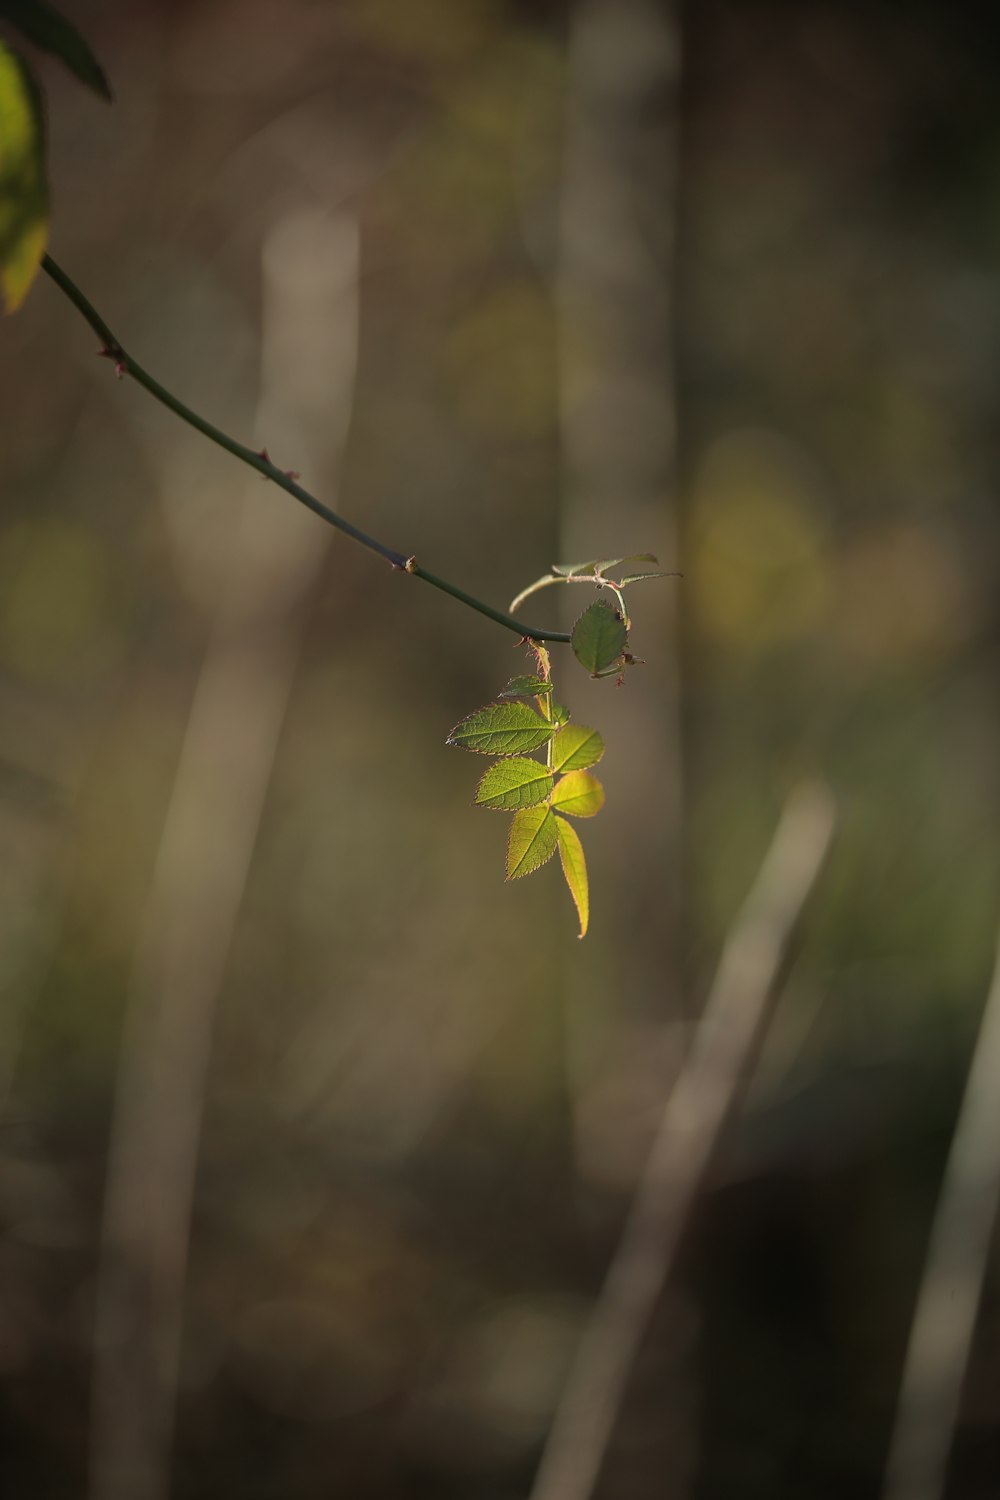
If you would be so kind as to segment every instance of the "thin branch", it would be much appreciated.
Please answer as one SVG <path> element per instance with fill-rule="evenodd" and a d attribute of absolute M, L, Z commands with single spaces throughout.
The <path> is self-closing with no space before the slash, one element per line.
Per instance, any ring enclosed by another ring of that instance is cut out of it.
<path fill-rule="evenodd" d="M 185 423 L 277 485 L 323 520 L 387 561 L 396 569 L 417 577 L 516 634 L 531 640 L 570 643 L 569 633 L 538 629 L 524 624 L 512 615 L 494 608 L 455 585 L 423 568 L 415 558 L 385 545 L 348 521 L 306 490 L 291 473 L 278 468 L 270 459 L 266 450 L 254 450 L 234 439 L 187 406 L 157 381 L 127 352 L 101 316 L 64 270 L 47 253 L 42 259 L 42 268 L 73 304 L 102 341 L 101 355 L 113 360 L 118 376 L 128 375 Z"/>
<path fill-rule="evenodd" d="M 557 1410 L 532 1493 L 532 1500 L 588 1500 L 597 1481 L 638 1347 L 672 1267 L 683 1230 L 721 1134 L 740 1097 L 767 1020 L 789 944 L 828 854 L 834 827 L 834 806 L 826 787 L 806 785 L 791 795 L 766 858 L 726 943 L 715 980 L 682 1073 L 669 1096 L 628 1217 Z"/>
<path fill-rule="evenodd" d="M 938 1500 L 944 1491 L 948 1458 L 975 1327 L 1000 1193 L 1000 1091 L 996 1085 L 1000 1070 L 1000 946 L 942 1184 L 906 1356 L 884 1487 L 885 1500 Z"/>

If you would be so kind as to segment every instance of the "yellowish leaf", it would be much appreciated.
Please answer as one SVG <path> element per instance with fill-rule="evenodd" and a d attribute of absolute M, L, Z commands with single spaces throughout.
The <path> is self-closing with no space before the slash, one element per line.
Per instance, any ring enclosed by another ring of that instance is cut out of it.
<path fill-rule="evenodd" d="M 589 921 L 589 886 L 586 863 L 581 842 L 575 830 L 564 818 L 556 816 L 558 844 L 563 874 L 577 909 L 580 925 L 579 937 L 583 938 L 587 932 Z"/>
<path fill-rule="evenodd" d="M 47 243 L 49 219 L 49 199 L 45 159 L 45 131 L 42 101 L 36 85 L 21 58 L 0 42 L 0 294 L 9 313 L 20 307 L 37 273 Z"/>

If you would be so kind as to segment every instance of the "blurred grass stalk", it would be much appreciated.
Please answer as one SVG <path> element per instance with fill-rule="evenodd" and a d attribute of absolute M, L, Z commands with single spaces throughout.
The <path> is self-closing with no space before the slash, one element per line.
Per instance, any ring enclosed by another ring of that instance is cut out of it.
<path fill-rule="evenodd" d="M 532 1500 L 588 1500 L 597 1482 L 639 1345 L 671 1271 L 685 1226 L 721 1135 L 741 1099 L 776 998 L 788 953 L 807 901 L 825 865 L 834 833 L 835 811 L 831 795 L 823 784 L 802 784 L 789 797 L 770 848 L 726 942 L 714 982 L 677 1083 L 669 1095 L 621 1237 L 582 1339 L 553 1423 L 532 1492 Z"/>
<path fill-rule="evenodd" d="M 560 561 L 599 556 L 606 551 L 652 550 L 665 568 L 677 567 L 679 536 L 673 286 L 678 180 L 678 100 L 681 59 L 679 0 L 576 0 L 570 19 L 556 282 L 560 449 L 563 478 L 560 517 Z M 617 1027 L 635 1027 L 649 988 L 642 975 L 653 975 L 657 1023 L 676 1018 L 684 990 L 681 959 L 684 796 L 679 647 L 675 595 L 663 588 L 643 597 L 643 632 L 655 660 L 656 686 L 615 702 L 618 730 L 635 746 L 656 746 L 655 752 L 635 759 L 618 837 L 622 848 L 642 848 L 649 868 L 648 908 L 621 916 L 632 925 L 638 960 L 631 1012 L 617 1017 Z M 594 1311 L 551 1429 L 532 1493 L 540 1500 L 585 1500 L 595 1485 L 642 1328 L 652 1308 L 625 1305 L 644 1289 L 618 1285 L 613 1271 Z M 577 1169 L 584 1179 L 595 1167 L 583 1118 L 589 1071 L 606 1066 L 606 1053 L 586 1035 L 601 1002 L 581 1005 L 581 988 L 596 1000 L 602 989 L 600 974 L 578 963 L 563 1024 Z M 635 1272 L 635 1251 L 626 1234 L 621 1250 L 626 1278 Z"/>
<path fill-rule="evenodd" d="M 569 40 L 564 158 L 560 199 L 556 287 L 561 461 L 564 479 L 560 526 L 561 561 L 601 556 L 604 551 L 652 550 L 666 570 L 678 567 L 677 440 L 673 305 L 679 148 L 678 135 L 681 46 L 679 6 L 656 0 L 578 0 L 572 12 Z M 681 859 L 684 796 L 676 592 L 659 586 L 643 594 L 641 656 L 647 643 L 659 691 L 622 695 L 614 706 L 622 733 L 657 749 L 655 776 L 635 777 L 619 838 L 625 847 L 638 835 L 666 885 L 656 891 L 657 963 L 668 1007 L 681 994 L 677 941 L 683 926 Z"/>
<path fill-rule="evenodd" d="M 215 1013 L 302 641 L 304 598 L 328 546 L 330 531 L 276 501 L 274 491 L 254 475 L 247 481 L 238 520 L 218 560 L 219 591 L 206 652 L 195 690 L 141 927 L 126 1014 L 108 1164 L 98 1291 L 91 1442 L 92 1500 L 160 1500 L 168 1493 L 192 1205 Z M 263 250 L 261 385 L 256 428 L 259 440 L 291 458 L 333 492 L 355 384 L 358 307 L 358 230 L 352 216 L 334 219 L 305 208 L 285 211 L 269 232 Z"/>
<path fill-rule="evenodd" d="M 937 1500 L 944 1494 L 949 1454 L 978 1314 L 1000 1190 L 1000 941 L 996 961 L 935 1214 L 923 1276 L 910 1335 L 886 1474 L 884 1500 Z"/>

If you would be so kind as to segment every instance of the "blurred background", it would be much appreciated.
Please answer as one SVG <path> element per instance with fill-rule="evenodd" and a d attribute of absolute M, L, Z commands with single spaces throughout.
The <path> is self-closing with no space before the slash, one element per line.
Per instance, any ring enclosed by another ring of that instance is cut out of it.
<path fill-rule="evenodd" d="M 614 1499 L 878 1496 L 933 1207 L 989 982 L 1000 902 L 997 386 L 1000 374 L 998 25 L 973 6 L 838 0 L 173 0 L 67 2 L 117 91 L 110 109 L 45 60 L 55 217 L 50 248 L 137 360 L 209 419 L 270 455 L 365 530 L 499 607 L 552 563 L 649 550 L 685 575 L 631 590 L 637 668 L 620 691 L 554 648 L 558 695 L 605 736 L 606 811 L 583 834 L 594 912 L 584 944 L 556 868 L 504 886 L 506 819 L 471 807 L 480 762 L 444 747 L 449 728 L 527 665 L 512 635 L 355 548 L 98 362 L 93 334 L 44 276 L 0 335 L 0 1478 L 4 1496 L 314 1498 L 527 1497 L 571 1357 L 729 930 L 795 782 L 822 775 L 839 806 L 837 845 L 800 937 L 743 1107 L 725 1135 L 639 1357 L 598 1486 Z M 994 1496 L 1000 1475 L 1000 1278 L 989 1270 L 947 1477 L 950 1497 Z M 584 591 L 549 591 L 523 607 L 530 623 L 568 629 Z"/>

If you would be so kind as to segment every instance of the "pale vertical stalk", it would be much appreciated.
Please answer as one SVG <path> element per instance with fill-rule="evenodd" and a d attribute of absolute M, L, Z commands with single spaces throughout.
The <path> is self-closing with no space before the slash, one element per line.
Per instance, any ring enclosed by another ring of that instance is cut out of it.
<path fill-rule="evenodd" d="M 139 937 L 127 1007 L 109 1156 L 98 1294 L 92 1417 L 91 1494 L 94 1500 L 161 1500 L 168 1492 L 193 1194 L 214 1018 L 300 647 L 303 620 L 298 604 L 322 557 L 324 536 L 306 517 L 274 507 L 266 487 L 254 476 L 248 483 L 240 524 L 225 544 L 229 555 L 202 669 L 196 686 Z M 330 221 L 304 213 L 283 219 L 272 232 L 264 252 L 260 441 L 296 455 L 331 488 L 353 390 L 357 316 L 357 229 L 353 220 Z"/>
<path fill-rule="evenodd" d="M 944 1493 L 948 1459 L 977 1317 L 1000 1191 L 1000 946 L 939 1196 L 906 1356 L 884 1490 L 885 1500 L 938 1500 Z"/>
<path fill-rule="evenodd" d="M 809 785 L 791 795 L 764 863 L 730 934 L 689 1055 L 666 1104 L 623 1231 L 564 1389 L 532 1492 L 532 1500 L 588 1500 L 596 1484 L 638 1347 L 672 1268 L 684 1228 L 720 1136 L 741 1097 L 776 994 L 783 965 L 806 902 L 826 861 L 834 828 L 833 803 L 825 787 Z"/>
<path fill-rule="evenodd" d="M 4 852 L 0 867 L 0 1128 L 8 1120 L 13 1086 L 30 997 L 52 948 L 54 917 L 46 914 L 46 889 L 61 841 L 59 827 L 50 808 L 40 811 L 19 803 L 14 794 L 9 801 L 0 798 L 0 847 Z"/>
<path fill-rule="evenodd" d="M 564 167 L 560 204 L 556 297 L 558 321 L 560 432 L 563 477 L 559 561 L 568 562 L 638 550 L 656 552 L 664 569 L 677 566 L 676 421 L 673 357 L 673 276 L 678 154 L 679 20 L 674 6 L 661 0 L 577 0 L 570 22 Z M 676 991 L 683 794 L 675 581 L 642 585 L 630 611 L 640 620 L 634 647 L 651 664 L 638 681 L 642 691 L 620 693 L 613 707 L 623 737 L 657 750 L 637 776 L 627 805 L 618 809 L 621 845 L 635 832 L 648 850 L 651 834 L 663 885 L 656 890 L 660 969 L 667 991 Z M 575 616 L 586 605 L 578 590 L 565 590 L 564 610 Z"/>
<path fill-rule="evenodd" d="M 560 563 L 651 550 L 666 570 L 678 566 L 675 390 L 673 360 L 673 275 L 678 159 L 679 16 L 676 0 L 576 0 L 570 15 L 563 171 L 559 215 L 556 291 L 561 464 Z M 618 745 L 630 747 L 629 775 L 613 789 L 617 851 L 637 850 L 643 872 L 631 875 L 626 854 L 605 922 L 616 931 L 627 954 L 616 975 L 619 994 L 631 978 L 638 1005 L 654 1003 L 662 1020 L 675 1017 L 682 993 L 683 787 L 679 652 L 676 613 L 678 579 L 638 584 L 628 611 L 638 623 L 630 645 L 648 663 L 620 693 L 606 694 Z M 574 1143 L 578 1170 L 585 1178 L 593 1165 L 581 1107 L 595 1069 L 606 1067 L 608 1032 L 633 1025 L 636 1013 L 609 1016 L 602 1002 L 608 975 L 577 960 L 569 976 L 574 999 L 564 1018 L 567 1080 L 575 1121 Z M 589 604 L 580 588 L 561 589 L 566 626 Z"/>

